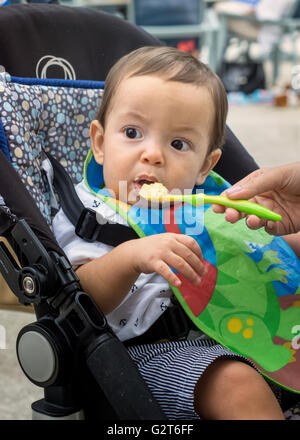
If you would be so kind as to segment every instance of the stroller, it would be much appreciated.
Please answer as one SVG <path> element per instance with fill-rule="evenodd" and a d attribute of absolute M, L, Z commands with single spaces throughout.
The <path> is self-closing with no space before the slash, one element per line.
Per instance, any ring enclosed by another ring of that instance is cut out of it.
<path fill-rule="evenodd" d="M 84 158 L 89 148 L 88 128 L 101 99 L 104 79 L 110 66 L 121 56 L 138 47 L 146 45 L 160 45 L 159 41 L 121 19 L 104 13 L 81 8 L 39 4 L 35 5 L 15 5 L 4 7 L 0 17 L 0 36 L 7 39 L 8 31 L 4 29 L 12 23 L 27 36 L 39 31 L 39 44 L 28 52 L 28 40 L 22 38 L 24 54 L 32 53 L 33 63 L 28 62 L 29 57 L 14 53 L 9 42 L 1 48 L 0 62 L 5 68 L 0 81 L 0 167 L 1 173 L 0 226 L 1 236 L 5 237 L 18 258 L 17 263 L 6 244 L 0 242 L 0 271 L 21 304 L 34 306 L 36 321 L 21 330 L 17 339 L 17 356 L 22 369 L 31 382 L 44 389 L 44 398 L 32 404 L 33 418 L 38 419 L 79 419 L 164 420 L 165 416 L 155 401 L 123 345 L 113 333 L 107 324 L 105 317 L 90 297 L 82 290 L 78 279 L 51 232 L 52 213 L 63 203 L 76 223 L 84 227 L 84 219 L 77 218 L 81 207 L 71 205 L 63 198 L 66 186 L 72 194 L 74 184 L 81 179 Z M 228 127 L 223 157 L 215 170 L 232 184 L 258 167 Z M 36 62 L 55 50 L 54 70 L 47 66 L 47 79 L 34 78 Z M 76 72 L 76 79 L 58 79 L 62 72 Z M 60 189 L 64 168 L 70 176 Z M 80 41 L 84 41 L 85 49 L 80 52 Z M 68 59 L 72 68 L 61 60 Z M 65 44 L 61 48 L 62 37 Z M 65 52 L 71 47 L 70 53 Z M 59 194 L 58 201 L 55 192 Z"/>

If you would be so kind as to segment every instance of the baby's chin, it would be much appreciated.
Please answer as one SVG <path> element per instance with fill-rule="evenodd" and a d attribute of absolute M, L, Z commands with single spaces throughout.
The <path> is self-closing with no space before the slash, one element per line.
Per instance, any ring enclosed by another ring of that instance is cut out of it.
<path fill-rule="evenodd" d="M 133 205 L 137 203 L 138 203 L 139 199 L 140 199 L 138 190 L 132 190 L 128 192 L 127 188 L 117 188 L 115 191 L 105 186 L 105 188 L 104 188 L 109 194 L 112 198 L 126 204 Z"/>
<path fill-rule="evenodd" d="M 139 195 L 139 191 L 131 191 L 128 195 L 126 200 L 119 200 L 131 206 L 135 206 L 139 208 L 151 208 L 155 207 L 157 208 L 159 206 L 153 206 L 153 202 L 149 201 L 145 199 Z M 152 206 L 151 204 L 152 202 Z"/>
<path fill-rule="evenodd" d="M 139 204 L 140 200 L 139 191 L 133 191 L 135 190 L 131 191 L 127 194 L 120 194 L 118 195 L 118 199 L 119 201 L 129 205 L 134 205 Z"/>

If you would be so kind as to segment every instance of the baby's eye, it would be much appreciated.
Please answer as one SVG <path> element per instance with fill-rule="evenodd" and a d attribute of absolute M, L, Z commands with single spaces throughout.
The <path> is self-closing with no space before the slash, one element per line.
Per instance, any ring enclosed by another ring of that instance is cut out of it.
<path fill-rule="evenodd" d="M 131 139 L 135 139 L 142 138 L 142 135 L 140 131 L 135 128 L 129 127 L 130 128 L 126 128 L 125 133 L 127 137 Z"/>
<path fill-rule="evenodd" d="M 177 150 L 183 151 L 187 151 L 190 147 L 188 143 L 188 142 L 178 139 L 176 139 L 171 142 L 171 146 Z"/>

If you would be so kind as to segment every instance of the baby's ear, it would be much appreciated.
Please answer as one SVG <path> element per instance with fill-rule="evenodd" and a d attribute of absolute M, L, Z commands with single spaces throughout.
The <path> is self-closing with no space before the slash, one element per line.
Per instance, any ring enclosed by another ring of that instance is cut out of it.
<path fill-rule="evenodd" d="M 207 156 L 200 170 L 196 183 L 197 185 L 201 185 L 205 180 L 209 173 L 214 167 L 216 165 L 220 158 L 222 153 L 221 149 L 215 149 Z"/>
<path fill-rule="evenodd" d="M 102 126 L 98 120 L 94 120 L 91 122 L 90 129 L 90 135 L 91 143 L 93 154 L 95 159 L 98 164 L 103 165 L 104 151 L 104 130 Z"/>

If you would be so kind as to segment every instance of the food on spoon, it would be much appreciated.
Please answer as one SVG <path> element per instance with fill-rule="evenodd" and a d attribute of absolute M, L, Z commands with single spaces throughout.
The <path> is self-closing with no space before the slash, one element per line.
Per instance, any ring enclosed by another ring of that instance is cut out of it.
<path fill-rule="evenodd" d="M 155 201 L 159 201 L 162 197 L 168 195 L 168 190 L 163 184 L 156 182 L 155 183 L 149 184 L 143 184 L 143 185 L 139 193 L 140 196 L 147 200 Z"/>

